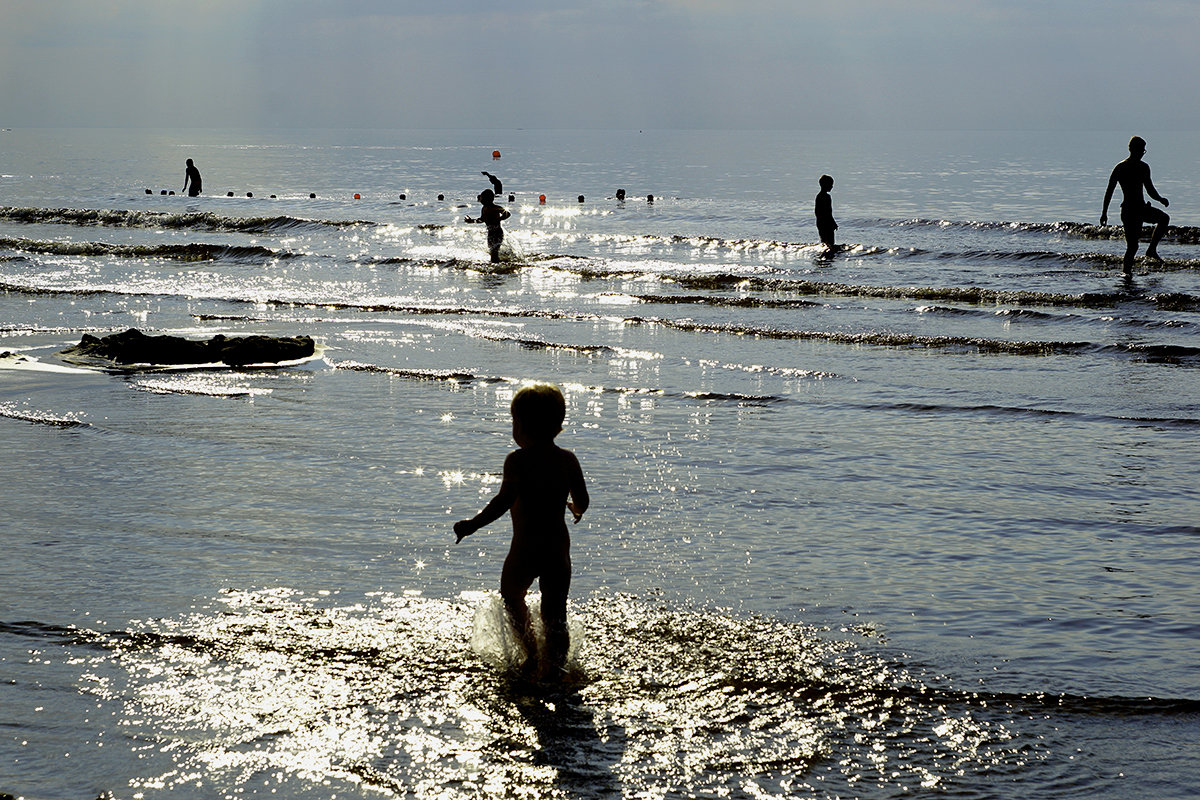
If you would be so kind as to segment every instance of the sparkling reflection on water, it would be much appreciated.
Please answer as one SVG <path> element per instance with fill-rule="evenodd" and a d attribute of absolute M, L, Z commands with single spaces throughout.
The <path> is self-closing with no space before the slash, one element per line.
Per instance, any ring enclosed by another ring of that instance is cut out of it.
<path fill-rule="evenodd" d="M 131 683 L 121 693 L 109 682 L 94 691 L 125 698 L 122 725 L 147 767 L 130 785 L 134 797 L 171 796 L 197 797 L 381 795 L 399 797 L 783 797 L 801 794 L 897 796 L 997 769 L 1005 773 L 1037 758 L 1038 745 L 1015 734 L 1009 710 L 989 708 L 986 699 L 945 689 L 938 680 L 880 656 L 870 629 L 834 631 L 762 618 L 738 618 L 714 611 L 675 609 L 622 595 L 574 605 L 576 640 L 582 640 L 573 660 L 575 678 L 566 686 L 523 685 L 477 649 L 499 601 L 490 593 L 471 593 L 452 601 L 378 593 L 356 602 L 280 589 L 230 592 L 186 618 L 147 620 L 110 642 Z"/>

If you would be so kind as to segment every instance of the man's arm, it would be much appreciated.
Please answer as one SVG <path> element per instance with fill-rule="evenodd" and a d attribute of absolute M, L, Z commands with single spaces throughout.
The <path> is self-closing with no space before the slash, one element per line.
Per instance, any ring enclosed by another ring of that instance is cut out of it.
<path fill-rule="evenodd" d="M 1111 174 L 1105 194 L 1102 208 L 1102 212 L 1100 220 L 1100 225 L 1107 225 L 1107 213 L 1118 179 L 1118 171 L 1119 167 L 1115 167 Z"/>
<path fill-rule="evenodd" d="M 1165 207 L 1169 207 L 1169 201 L 1158 193 L 1153 185 L 1151 179 L 1149 166 L 1147 164 L 1145 175 L 1144 185 L 1148 195 L 1153 199 L 1157 200 Z"/>

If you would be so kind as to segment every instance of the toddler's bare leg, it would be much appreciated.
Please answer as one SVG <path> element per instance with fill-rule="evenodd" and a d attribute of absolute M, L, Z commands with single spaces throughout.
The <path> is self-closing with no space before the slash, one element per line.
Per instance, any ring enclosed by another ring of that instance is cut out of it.
<path fill-rule="evenodd" d="M 543 574 L 540 580 L 542 593 L 541 612 L 546 638 L 546 660 L 549 671 L 548 677 L 559 677 L 565 666 L 569 649 L 569 630 L 567 620 L 567 597 L 570 584 L 571 568 L 569 558 L 565 564 L 554 570 Z"/>
<path fill-rule="evenodd" d="M 505 563 L 501 579 L 501 594 L 510 620 L 521 642 L 526 654 L 525 668 L 531 668 L 536 665 L 538 658 L 537 642 L 532 629 L 529 610 L 526 601 L 526 594 L 535 577 L 520 564 L 509 558 Z"/>

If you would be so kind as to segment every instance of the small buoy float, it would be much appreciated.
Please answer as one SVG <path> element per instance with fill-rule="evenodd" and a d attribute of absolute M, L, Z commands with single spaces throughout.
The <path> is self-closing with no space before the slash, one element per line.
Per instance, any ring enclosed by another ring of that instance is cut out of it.
<path fill-rule="evenodd" d="M 160 195 L 165 196 L 167 195 L 167 190 L 161 190 L 160 193 Z"/>
<path fill-rule="evenodd" d="M 578 198 L 578 202 L 580 203 L 584 203 L 585 201 L 585 196 L 583 195 L 579 195 Z"/>
<path fill-rule="evenodd" d="M 443 201 L 445 199 L 444 194 L 440 194 L 436 197 L 439 201 Z"/>
<path fill-rule="evenodd" d="M 314 199 L 317 197 L 315 193 L 310 193 L 309 197 L 310 199 Z"/>
<path fill-rule="evenodd" d="M 492 156 L 494 160 L 499 159 L 501 158 L 501 154 L 499 150 L 495 150 L 492 152 Z"/>
<path fill-rule="evenodd" d="M 231 191 L 229 191 L 226 196 L 229 197 L 233 197 L 234 195 L 235 194 Z"/>
<path fill-rule="evenodd" d="M 542 195 L 539 195 L 539 204 L 543 204 L 543 206 L 546 202 L 546 197 L 544 194 L 540 194 Z"/>
<path fill-rule="evenodd" d="M 353 196 L 353 198 L 357 200 L 361 199 L 361 195 L 359 193 L 355 193 Z"/>
<path fill-rule="evenodd" d="M 277 199 L 277 197 L 275 194 L 271 194 L 273 195 L 270 195 L 270 199 Z"/>
<path fill-rule="evenodd" d="M 401 193 L 399 196 L 399 199 L 402 200 L 406 200 L 407 198 L 405 193 Z"/>
<path fill-rule="evenodd" d="M 149 195 L 153 193 L 152 192 L 151 189 L 147 188 L 145 190 L 145 194 Z"/>
<path fill-rule="evenodd" d="M 251 192 L 247 192 L 246 195 L 246 197 L 251 198 L 253 197 L 253 193 Z"/>

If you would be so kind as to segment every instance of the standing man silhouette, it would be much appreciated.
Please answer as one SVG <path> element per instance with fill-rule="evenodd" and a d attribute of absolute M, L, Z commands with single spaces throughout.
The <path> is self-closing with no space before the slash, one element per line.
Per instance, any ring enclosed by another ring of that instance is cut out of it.
<path fill-rule="evenodd" d="M 192 159 L 186 159 L 185 184 L 184 182 L 183 189 L 189 197 L 195 197 L 201 194 L 202 188 L 202 179 L 199 171 L 195 166 Z"/>
<path fill-rule="evenodd" d="M 1143 196 L 1143 186 L 1150 197 L 1169 208 L 1169 201 L 1158 193 L 1152 184 L 1150 168 L 1142 159 L 1146 150 L 1146 141 L 1139 136 L 1133 136 L 1129 143 L 1130 157 L 1114 166 L 1110 177 L 1104 199 L 1100 224 L 1107 225 L 1107 212 L 1116 185 L 1120 184 L 1123 194 L 1121 206 L 1121 217 L 1127 246 L 1123 266 L 1126 275 L 1131 275 L 1143 224 L 1149 222 L 1155 225 L 1146 254 L 1147 259 L 1162 261 L 1157 252 L 1157 245 L 1165 233 L 1169 220 L 1169 214 L 1152 206 Z"/>

